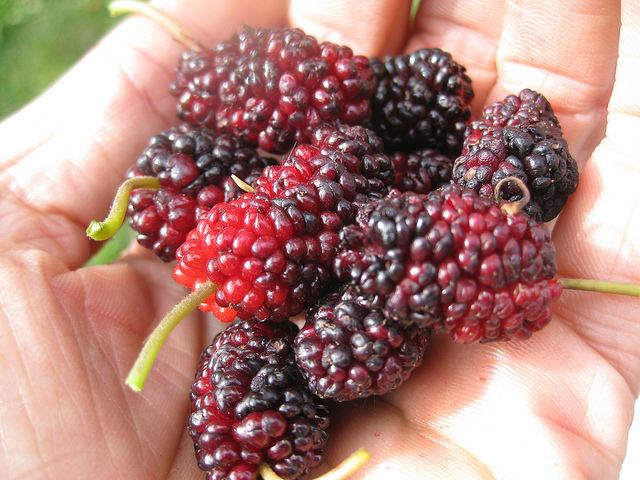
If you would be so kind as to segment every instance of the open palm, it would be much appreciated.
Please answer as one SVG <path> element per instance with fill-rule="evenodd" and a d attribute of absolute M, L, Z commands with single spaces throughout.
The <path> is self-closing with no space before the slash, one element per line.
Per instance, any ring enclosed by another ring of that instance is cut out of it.
<path fill-rule="evenodd" d="M 113 265 L 81 268 L 97 246 L 84 235 L 90 220 L 102 218 L 124 174 L 153 135 L 176 123 L 174 101 L 166 92 L 182 47 L 148 19 L 132 18 L 125 21 L 46 95 L 0 126 L 0 364 L 0 470 L 2 479 L 115 478 L 176 479 L 201 478 L 185 428 L 189 390 L 200 351 L 219 327 L 210 317 L 195 313 L 178 326 L 164 346 L 142 393 L 133 393 L 123 382 L 144 340 L 159 319 L 187 292 L 171 279 L 171 268 L 135 246 Z M 640 104 L 634 69 L 640 59 L 640 2 L 588 0 L 550 1 L 424 1 L 412 30 L 407 23 L 409 3 L 325 1 L 157 2 L 206 45 L 213 45 L 244 25 L 263 26 L 297 25 L 320 38 L 351 44 L 358 54 L 377 55 L 437 46 L 451 52 L 456 60 L 467 67 L 476 91 L 475 109 L 526 87 L 542 92 L 552 103 L 582 173 L 580 185 L 554 227 L 560 275 L 640 283 L 636 136 Z M 527 341 L 467 346 L 455 345 L 446 335 L 436 335 L 422 365 L 405 385 L 386 396 L 331 406 L 333 418 L 326 463 L 333 466 L 358 447 L 364 446 L 374 455 L 353 479 L 419 478 L 616 479 L 623 458 L 633 405 L 640 383 L 640 323 L 635 316 L 639 301 L 610 295 L 567 291 L 554 305 L 554 322 Z"/>

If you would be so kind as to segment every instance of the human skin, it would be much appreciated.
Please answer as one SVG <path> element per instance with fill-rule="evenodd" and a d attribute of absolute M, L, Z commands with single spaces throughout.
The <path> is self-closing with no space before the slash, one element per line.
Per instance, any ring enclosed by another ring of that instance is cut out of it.
<path fill-rule="evenodd" d="M 125 20 L 42 97 L 0 125 L 0 471 L 3 480 L 115 479 L 202 479 L 185 426 L 189 405 L 188 393 L 201 351 L 221 326 L 202 312 L 193 312 L 175 329 L 162 349 L 141 394 L 131 390 L 123 382 L 144 341 L 161 317 L 189 292 L 171 279 L 171 268 L 134 244 L 112 265 L 81 267 L 101 245 L 87 238 L 85 230 L 91 220 L 104 218 L 118 185 L 151 136 L 176 123 L 175 101 L 166 91 L 183 47 L 150 20 L 134 16 Z M 412 29 L 408 24 L 409 2 L 314 0 L 269 1 L 229 0 L 154 1 L 208 47 L 222 40 L 245 24 L 259 27 L 295 25 L 320 38 L 349 44 L 357 54 L 378 55 L 440 46 L 467 68 L 475 89 L 474 110 L 477 115 L 484 105 L 527 87 L 545 94 L 553 106 L 581 172 L 580 185 L 553 227 L 560 276 L 640 283 L 640 225 L 637 133 L 640 129 L 640 91 L 636 86 L 640 61 L 640 0 L 506 0 L 424 0 Z M 615 479 L 623 462 L 634 402 L 640 388 L 640 299 L 568 290 L 553 304 L 554 320 L 529 340 L 493 344 L 455 345 L 447 335 L 436 334 L 424 360 L 408 382 L 390 394 L 346 404 L 331 404 L 332 421 L 324 471 L 361 446 L 373 454 L 353 479 Z"/>

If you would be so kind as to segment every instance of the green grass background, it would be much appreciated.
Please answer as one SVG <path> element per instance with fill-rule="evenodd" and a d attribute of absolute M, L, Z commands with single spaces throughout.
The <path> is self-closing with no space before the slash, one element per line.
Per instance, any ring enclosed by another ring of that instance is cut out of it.
<path fill-rule="evenodd" d="M 116 19 L 111 18 L 106 8 L 107 3 L 100 0 L 0 0 L 0 119 L 3 119 L 30 101 L 55 81 L 69 68 L 111 28 L 115 25 Z"/>

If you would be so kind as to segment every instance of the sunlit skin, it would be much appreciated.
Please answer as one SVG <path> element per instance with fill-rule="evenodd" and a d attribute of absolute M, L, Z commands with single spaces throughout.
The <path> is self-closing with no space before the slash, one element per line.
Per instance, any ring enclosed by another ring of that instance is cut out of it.
<path fill-rule="evenodd" d="M 175 101 L 167 92 L 182 46 L 146 17 L 127 18 L 44 96 L 0 125 L 0 465 L 3 479 L 202 479 L 185 426 L 189 406 L 188 393 L 201 351 L 219 327 L 210 316 L 194 312 L 177 326 L 160 352 L 142 393 L 134 392 L 123 382 L 143 343 L 159 320 L 189 292 L 171 279 L 171 267 L 134 245 L 113 265 L 81 268 L 100 245 L 84 233 L 91 220 L 104 218 L 118 186 L 151 136 L 176 123 Z M 321 38 L 349 44 L 358 54 L 375 55 L 437 46 L 452 53 L 474 81 L 476 115 L 484 105 L 527 87 L 543 93 L 554 107 L 570 147 L 582 170 L 579 188 L 555 223 L 554 230 L 560 276 L 640 283 L 640 201 L 637 138 L 640 125 L 640 91 L 637 87 L 640 46 L 640 0 L 590 0 L 424 1 L 411 31 L 408 25 L 409 2 L 316 0 L 254 1 L 166 0 L 155 2 L 207 46 L 223 40 L 243 25 L 264 26 L 296 25 Z M 640 328 L 638 299 L 597 293 L 566 291 L 555 304 L 552 323 L 525 342 L 455 346 L 447 335 L 436 335 L 421 367 L 401 389 L 379 398 L 331 406 L 333 425 L 326 457 L 327 467 L 337 465 L 350 453 L 364 446 L 373 456 L 351 479 L 616 479 L 623 460 L 634 401 L 640 386 Z"/>

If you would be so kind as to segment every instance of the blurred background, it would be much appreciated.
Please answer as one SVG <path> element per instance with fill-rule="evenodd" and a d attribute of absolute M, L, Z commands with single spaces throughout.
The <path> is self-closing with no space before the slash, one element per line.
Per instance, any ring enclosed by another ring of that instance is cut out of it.
<path fill-rule="evenodd" d="M 107 9 L 108 1 L 96 0 L 0 0 L 0 121 L 19 109 L 34 98 L 54 82 L 84 54 L 109 30 L 120 20 L 109 17 Z M 635 421 L 630 436 L 627 456 L 619 480 L 640 480 L 640 420 Z M 89 264 L 110 262 L 132 238 L 132 232 L 124 227 L 114 240 L 107 243 L 104 249 Z"/>
<path fill-rule="evenodd" d="M 107 3 L 100 0 L 0 0 L 0 121 L 34 98 L 55 80 L 97 42 L 118 20 L 110 17 L 106 8 Z"/>

